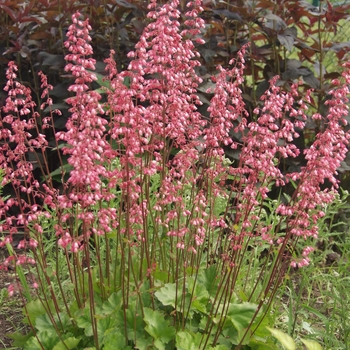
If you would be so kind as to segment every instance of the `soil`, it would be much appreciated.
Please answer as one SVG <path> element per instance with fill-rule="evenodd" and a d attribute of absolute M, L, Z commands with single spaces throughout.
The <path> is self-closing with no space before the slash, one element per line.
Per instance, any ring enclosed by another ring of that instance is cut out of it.
<path fill-rule="evenodd" d="M 0 345 L 0 349 L 2 348 L 6 349 L 6 347 L 10 347 L 12 340 L 7 338 L 7 334 L 15 332 L 23 317 L 23 316 L 19 307 L 11 307 L 12 302 L 7 305 L 6 300 L 1 300 L 1 304 L 0 323 L 0 338 L 1 342 Z M 8 275 L 8 273 L 0 270 L 0 290 L 9 286 L 13 282 L 14 278 Z M 21 299 L 18 295 L 13 297 L 17 299 L 19 303 L 22 303 Z"/>
<path fill-rule="evenodd" d="M 20 326 L 23 319 L 22 308 L 23 304 L 23 300 L 19 294 L 15 292 L 13 296 L 10 299 L 7 294 L 3 294 L 3 289 L 7 289 L 11 284 L 16 284 L 16 278 L 14 272 L 10 271 L 5 271 L 0 269 L 0 334 L 0 349 L 6 349 L 11 347 L 12 340 L 6 336 L 18 330 L 19 324 Z M 6 253 L 4 249 L 0 247 L 0 265 L 6 257 Z"/>

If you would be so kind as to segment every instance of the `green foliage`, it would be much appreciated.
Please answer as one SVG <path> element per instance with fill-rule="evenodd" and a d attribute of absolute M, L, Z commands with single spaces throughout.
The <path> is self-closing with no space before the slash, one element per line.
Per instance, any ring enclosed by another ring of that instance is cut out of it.
<path fill-rule="evenodd" d="M 203 346 L 203 337 L 209 324 L 217 329 L 219 337 L 215 346 L 208 345 L 205 349 L 221 350 L 230 349 L 241 340 L 257 309 L 257 305 L 239 301 L 235 296 L 229 304 L 226 320 L 220 333 L 218 325 L 221 319 L 210 316 L 211 306 L 214 301 L 215 294 L 210 295 L 208 289 L 213 291 L 211 287 L 215 282 L 216 276 L 210 272 L 213 268 L 200 271 L 196 284 L 193 277 L 188 277 L 184 301 L 180 292 L 176 292 L 176 284 L 157 281 L 161 286 L 155 293 L 155 302 L 159 311 L 146 307 L 140 308 L 139 299 L 142 295 L 129 296 L 128 310 L 123 311 L 121 291 L 112 293 L 106 301 L 101 300 L 96 304 L 93 317 L 88 303 L 84 308 L 75 311 L 75 303 L 70 304 L 71 316 L 63 312 L 50 317 L 39 300 L 32 301 L 26 305 L 25 309 L 31 323 L 35 325 L 36 335 L 33 334 L 22 340 L 18 333 L 11 338 L 16 339 L 15 344 L 23 346 L 23 349 L 41 349 L 41 346 L 58 350 L 65 348 L 71 349 L 87 347 L 94 344 L 93 323 L 91 317 L 96 319 L 97 330 L 100 348 L 125 350 L 134 348 L 147 349 L 151 346 L 157 349 L 172 349 L 175 345 L 177 349 L 197 349 Z M 254 346 L 258 344 L 269 345 L 268 334 L 264 322 L 259 328 L 259 338 L 250 337 L 244 342 L 248 347 L 251 342 Z M 175 318 L 180 321 L 185 316 L 189 318 L 189 328 L 183 331 L 176 331 L 173 322 Z M 253 322 L 257 325 L 261 322 L 259 317 Z M 209 343 L 214 342 L 214 335 L 209 338 Z M 223 310 L 223 303 L 218 309 Z M 263 334 L 265 339 L 260 340 Z M 145 290 L 145 295 L 150 292 Z M 185 309 L 186 315 L 182 314 Z"/>
<path fill-rule="evenodd" d="M 174 339 L 176 331 L 174 327 L 170 325 L 170 321 L 165 320 L 163 315 L 158 311 L 154 311 L 148 308 L 144 308 L 144 320 L 146 324 L 145 329 L 150 336 L 154 339 L 154 343 L 157 349 L 164 349 L 166 344 Z"/>
<path fill-rule="evenodd" d="M 304 344 L 312 349 L 347 349 L 350 338 L 348 313 L 350 305 L 350 299 L 347 292 L 350 287 L 349 269 L 350 265 L 348 259 L 350 249 L 349 232 L 349 222 L 350 214 L 349 195 L 348 191 L 341 190 L 334 202 L 325 208 L 325 215 L 319 223 L 320 230 L 317 245 L 317 249 L 313 254 L 312 264 L 307 269 L 300 269 L 291 273 L 286 281 L 285 302 L 280 305 L 285 310 L 280 312 L 278 326 L 294 338 L 298 336 Z M 314 345 L 315 341 L 321 345 Z"/>
<path fill-rule="evenodd" d="M 306 2 L 288 0 L 277 3 L 266 0 L 252 3 L 248 1 L 205 1 L 203 17 L 207 20 L 207 26 L 200 35 L 205 41 L 205 45 L 198 45 L 197 49 L 201 55 L 202 67 L 198 72 L 205 82 L 199 89 L 204 111 L 213 95 L 205 90 L 212 85 L 209 78 L 215 71 L 217 65 L 227 66 L 229 61 L 246 42 L 252 43 L 246 61 L 245 81 L 242 88 L 250 115 L 250 120 L 254 118 L 253 109 L 261 103 L 260 98 L 267 88 L 269 79 L 276 75 L 280 76 L 279 84 L 288 90 L 291 83 L 300 78 L 303 82 L 300 91 L 300 97 L 309 88 L 315 89 L 308 107 L 322 113 L 326 113 L 326 101 L 332 79 L 339 77 L 341 64 L 346 58 L 350 49 L 348 41 L 349 23 L 347 19 L 350 5 L 344 2 L 333 2 L 331 8 L 326 1 L 319 1 L 319 9 Z M 51 95 L 54 103 L 52 108 L 58 108 L 63 114 L 65 118 L 55 118 L 56 131 L 65 130 L 65 122 L 69 116 L 68 107 L 65 101 L 69 96 L 67 86 L 70 82 L 64 70 L 64 53 L 63 49 L 64 35 L 72 14 L 79 10 L 85 16 L 89 17 L 94 30 L 93 37 L 94 57 L 97 61 L 97 81 L 94 85 L 95 90 L 103 93 L 103 87 L 109 87 L 108 82 L 103 79 L 105 66 L 103 59 L 108 56 L 109 49 L 114 48 L 118 71 L 124 70 L 129 64 L 128 52 L 134 48 L 147 22 L 146 16 L 148 2 L 137 0 L 120 1 L 106 0 L 95 0 L 93 5 L 78 1 L 66 3 L 44 2 L 30 2 L 25 7 L 21 1 L 5 0 L 1 6 L 1 31 L 0 42 L 5 52 L 1 67 L 0 81 L 5 82 L 5 68 L 9 60 L 16 60 L 20 68 L 20 77 L 30 86 L 40 102 L 39 84 L 36 74 L 38 67 L 48 75 L 50 82 L 55 88 Z M 301 135 L 298 146 L 305 150 L 322 125 L 309 119 L 307 128 Z M 49 164 L 51 172 L 57 171 L 57 161 L 53 153 L 48 155 L 50 159 Z M 302 165 L 302 158 L 295 164 L 285 164 L 285 170 Z M 239 152 L 227 149 L 227 155 L 236 160 Z M 341 170 L 342 174 L 350 170 L 348 159 Z M 60 170 L 56 174 L 55 180 L 61 183 Z M 181 9 L 185 12 L 185 2 L 181 1 Z M 46 109 L 44 113 L 49 114 L 50 109 Z M 235 135 L 241 140 L 241 134 Z"/>

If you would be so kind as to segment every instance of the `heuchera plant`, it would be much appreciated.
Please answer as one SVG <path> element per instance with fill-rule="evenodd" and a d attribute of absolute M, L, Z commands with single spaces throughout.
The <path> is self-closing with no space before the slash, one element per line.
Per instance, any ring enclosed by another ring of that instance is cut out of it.
<path fill-rule="evenodd" d="M 299 267 L 308 265 L 312 246 L 305 244 L 301 253 L 295 249 L 299 240 L 317 237 L 317 220 L 323 216 L 322 207 L 333 200 L 337 186 L 336 171 L 346 154 L 350 134 L 344 131 L 350 80 L 350 64 L 344 64 L 343 80 L 334 80 L 327 118 L 315 113 L 312 118 L 324 121 L 326 126 L 305 154 L 307 163 L 299 172 L 283 174 L 278 166 L 285 159 L 298 157 L 300 152 L 293 142 L 304 127 L 311 90 L 300 100 L 296 100 L 298 84 L 292 84 L 288 93 L 277 86 L 278 76 L 271 80 L 269 89 L 262 97 L 263 107 L 254 109 L 256 122 L 247 123 L 247 114 L 240 87 L 243 81 L 245 48 L 230 62 L 232 69 L 219 68 L 207 117 L 197 111 L 201 103 L 196 90 L 202 82 L 195 72 L 200 63 L 194 42 L 205 22 L 197 16 L 202 9 L 200 0 L 189 2 L 185 22 L 180 24 L 179 1 L 174 0 L 160 8 L 154 0 L 149 6 L 149 23 L 134 51 L 129 54 L 133 59 L 126 71 L 118 72 L 112 53 L 106 61 L 107 74 L 103 81 L 94 71 L 89 23 L 78 13 L 74 14 L 67 35 L 66 70 L 75 80 L 68 90 L 73 94 L 67 101 L 71 108 L 65 132 L 55 133 L 53 120 L 60 117 L 60 111 L 51 109 L 50 85 L 41 73 L 42 103 L 37 110 L 29 89 L 16 80 L 17 67 L 11 62 L 7 70 L 6 103 L 2 110 L 1 147 L 0 160 L 4 175 L 2 185 L 13 186 L 13 196 L 1 200 L 2 232 L 9 233 L 0 244 L 7 245 L 11 255 L 3 265 L 15 264 L 19 289 L 26 301 L 24 309 L 25 319 L 33 331 L 24 339 L 15 334 L 16 344 L 28 349 L 150 349 L 226 349 L 269 345 L 272 340 L 266 327 L 271 325 L 269 309 L 290 265 Z M 272 187 L 283 188 L 287 183 L 294 186 L 294 194 L 273 201 L 267 196 Z M 10 244 L 21 228 L 25 235 L 19 246 L 25 252 L 19 255 Z M 232 162 L 225 157 L 224 147 L 241 150 L 239 162 Z M 56 151 L 60 166 L 53 173 L 47 161 L 48 152 Z M 29 267 L 36 281 L 31 286 L 24 273 Z M 56 134 L 56 144 L 49 144 L 46 139 L 50 133 Z M 242 144 L 232 140 L 233 133 L 242 133 Z M 326 179 L 331 183 L 330 188 L 320 189 Z M 102 87 L 96 90 L 91 87 L 96 80 Z"/>

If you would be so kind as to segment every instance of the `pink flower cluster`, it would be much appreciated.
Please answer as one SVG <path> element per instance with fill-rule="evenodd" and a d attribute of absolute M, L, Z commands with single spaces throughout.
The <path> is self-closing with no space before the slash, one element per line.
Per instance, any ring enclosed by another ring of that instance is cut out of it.
<path fill-rule="evenodd" d="M 327 116 L 323 117 L 317 113 L 312 117 L 315 119 L 324 119 L 325 130 L 318 134 L 315 141 L 310 148 L 305 150 L 305 158 L 307 161 L 307 165 L 303 167 L 299 173 L 293 173 L 287 174 L 287 180 L 293 180 L 298 184 L 293 201 L 287 205 L 281 204 L 277 210 L 282 215 L 290 218 L 287 220 L 290 233 L 297 236 L 301 236 L 305 238 L 309 236 L 317 238 L 318 234 L 318 227 L 317 223 L 318 219 L 324 216 L 322 209 L 324 205 L 333 201 L 335 197 L 335 191 L 338 187 L 337 172 L 342 160 L 344 160 L 348 151 L 348 146 L 350 137 L 350 133 L 345 131 L 344 127 L 348 124 L 345 118 L 348 114 L 348 101 L 349 92 L 348 85 L 350 81 L 349 63 L 344 64 L 345 71 L 342 73 L 345 83 L 341 84 L 339 80 L 333 80 L 334 88 L 330 93 L 333 98 L 327 102 L 329 109 Z M 332 189 L 326 188 L 322 190 L 321 187 L 327 179 L 332 186 Z"/>
<path fill-rule="evenodd" d="M 68 99 L 66 102 L 73 106 L 70 108 L 71 116 L 66 125 L 67 132 L 63 132 L 57 133 L 57 139 L 66 141 L 67 145 L 63 150 L 64 154 L 70 154 L 69 162 L 73 167 L 70 176 L 69 182 L 79 188 L 80 185 L 90 187 L 92 191 L 99 191 L 101 188 L 101 177 L 108 177 L 108 172 L 104 164 L 109 161 L 111 155 L 110 146 L 105 136 L 107 120 L 103 118 L 104 110 L 99 102 L 101 95 L 96 92 L 90 90 L 88 84 L 97 79 L 93 72 L 95 69 L 95 60 L 89 57 L 93 52 L 92 48 L 89 42 L 91 38 L 89 35 L 90 26 L 87 20 L 83 21 L 79 20 L 81 14 L 77 13 L 72 16 L 73 23 L 69 28 L 67 34 L 68 39 L 65 44 L 69 52 L 65 58 L 67 62 L 71 62 L 66 65 L 65 70 L 71 73 L 75 79 L 75 83 L 69 87 L 69 91 L 75 92 L 75 96 Z M 78 201 L 81 205 L 90 205 L 101 198 L 97 195 L 93 195 L 89 193 L 82 193 L 79 190 L 75 195 L 74 200 Z"/>
<path fill-rule="evenodd" d="M 17 225 L 28 227 L 38 236 L 20 245 L 36 248 L 44 231 L 41 221 L 56 215 L 55 232 L 59 246 L 76 253 L 86 248 L 86 240 L 93 234 L 101 236 L 119 229 L 130 245 L 149 244 L 150 226 L 158 239 L 167 239 L 189 260 L 218 231 L 229 229 L 228 242 L 222 256 L 230 260 L 230 252 L 240 250 L 246 239 L 259 235 L 269 243 L 274 244 L 274 225 L 261 223 L 259 214 L 272 186 L 282 186 L 291 181 L 298 185 L 290 202 L 279 206 L 276 213 L 286 224 L 285 238 L 317 236 L 317 220 L 323 215 L 322 206 L 333 200 L 334 196 L 330 190 L 322 190 L 321 186 L 327 178 L 333 189 L 337 188 L 336 171 L 346 154 L 350 135 L 344 129 L 349 92 L 347 86 L 350 82 L 350 66 L 346 64 L 343 76 L 346 84 L 335 81 L 327 117 L 314 114 L 314 119 L 324 118 L 325 129 L 305 153 L 306 165 L 300 172 L 285 175 L 277 168 L 282 158 L 296 158 L 300 152 L 292 141 L 299 136 L 297 130 L 305 125 L 309 92 L 295 105 L 298 95 L 298 85 L 292 85 L 288 93 L 277 87 L 277 77 L 271 80 L 269 90 L 262 96 L 262 107 L 254 109 L 255 121 L 248 123 L 248 115 L 240 87 L 243 82 L 245 47 L 231 63 L 231 70 L 219 66 L 207 119 L 197 110 L 201 103 L 197 91 L 202 79 L 195 73 L 201 59 L 193 44 L 202 42 L 196 37 L 205 24 L 198 14 L 203 10 L 199 0 L 189 2 L 184 25 L 180 23 L 179 0 L 174 0 L 158 9 L 156 1 L 152 0 L 149 6 L 149 23 L 134 50 L 128 54 L 132 60 L 127 71 L 118 73 L 112 52 L 106 63 L 109 88 L 105 88 L 106 102 L 101 103 L 101 94 L 91 90 L 91 83 L 96 81 L 95 67 L 88 20 L 81 20 L 79 12 L 73 15 L 65 46 L 68 51 L 65 70 L 73 76 L 75 82 L 68 88 L 73 96 L 68 99 L 71 115 L 66 125 L 67 132 L 56 132 L 57 145 L 63 144 L 62 151 L 72 168 L 66 183 L 62 169 L 62 190 L 54 189 L 46 162 L 39 162 L 47 181 L 42 186 L 33 176 L 33 162 L 28 161 L 28 154 L 39 154 L 44 158 L 48 143 L 43 130 L 52 127 L 50 118 L 43 118 L 40 129 L 37 120 L 40 116 L 31 97 L 29 89 L 16 81 L 17 68 L 13 62 L 9 64 L 6 89 L 8 93 L 2 121 L 12 127 L 0 129 L 0 164 L 5 173 L 3 184 L 11 182 L 17 196 L 0 202 L 0 214 L 5 220 L 1 230 L 12 230 Z M 241 150 L 239 162 L 231 166 L 225 157 L 224 147 Z M 221 212 L 214 211 L 220 200 L 232 201 L 236 217 L 227 221 L 230 214 L 228 206 Z M 52 105 L 46 76 L 41 74 L 44 101 L 41 108 Z M 242 135 L 242 143 L 232 140 L 232 131 Z M 7 216 L 7 212 L 14 206 L 20 209 L 17 215 Z M 312 248 L 308 248 L 302 253 L 305 266 Z M 79 225 L 71 225 L 72 215 Z M 56 214 L 48 213 L 47 209 L 54 210 Z"/>

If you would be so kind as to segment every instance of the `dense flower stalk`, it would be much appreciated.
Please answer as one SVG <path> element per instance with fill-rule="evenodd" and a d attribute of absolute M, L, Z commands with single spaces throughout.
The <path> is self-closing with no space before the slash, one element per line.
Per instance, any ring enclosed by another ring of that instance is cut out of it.
<path fill-rule="evenodd" d="M 79 185 L 88 186 L 92 191 L 97 192 L 93 195 L 87 193 L 82 199 L 78 193 L 76 200 L 82 201 L 88 205 L 101 198 L 97 193 L 101 188 L 101 177 L 107 176 L 106 167 L 102 164 L 107 162 L 113 153 L 110 149 L 109 144 L 105 139 L 104 135 L 106 130 L 105 126 L 107 122 L 103 117 L 104 111 L 102 107 L 99 103 L 101 96 L 96 92 L 90 90 L 88 84 L 96 80 L 96 76 L 91 71 L 95 70 L 95 60 L 89 57 L 93 52 L 90 43 L 91 39 L 89 35 L 90 26 L 87 20 L 83 21 L 79 20 L 81 14 L 77 13 L 72 16 L 73 23 L 69 28 L 67 34 L 68 39 L 65 44 L 66 47 L 70 53 L 65 58 L 68 62 L 72 62 L 66 65 L 65 70 L 72 73 L 75 78 L 75 83 L 69 87 L 69 91 L 75 92 L 76 96 L 70 98 L 66 101 L 73 106 L 70 108 L 71 116 L 66 125 L 67 132 L 63 133 L 58 133 L 57 137 L 61 140 L 66 141 L 68 146 L 64 148 L 64 154 L 70 154 L 69 163 L 75 168 L 71 171 L 69 182 L 75 185 Z"/>
<path fill-rule="evenodd" d="M 345 117 L 348 115 L 348 99 L 349 91 L 348 86 L 350 77 L 349 64 L 344 64 L 345 69 L 342 75 L 346 84 L 341 84 L 339 80 L 333 80 L 334 89 L 329 92 L 332 97 L 327 103 L 329 107 L 328 114 L 324 117 L 319 114 L 315 114 L 311 117 L 315 120 L 324 120 L 325 129 L 317 135 L 315 141 L 310 148 L 305 150 L 305 157 L 307 164 L 303 167 L 299 173 L 295 173 L 287 174 L 287 178 L 298 182 L 298 187 L 293 202 L 288 205 L 281 204 L 277 210 L 281 214 L 289 217 L 288 221 L 288 230 L 291 235 L 304 238 L 311 237 L 317 238 L 318 234 L 318 220 L 324 216 L 322 209 L 325 205 L 332 202 L 335 198 L 335 194 L 338 187 L 337 170 L 347 155 L 350 136 L 349 131 L 344 131 L 347 124 Z M 299 260 L 298 266 L 303 266 L 308 265 L 309 261 L 308 255 L 313 249 L 309 247 L 304 249 L 301 260 Z M 327 179 L 331 185 L 322 189 L 321 187 Z M 297 263 L 293 260 L 292 264 L 293 266 Z"/>

